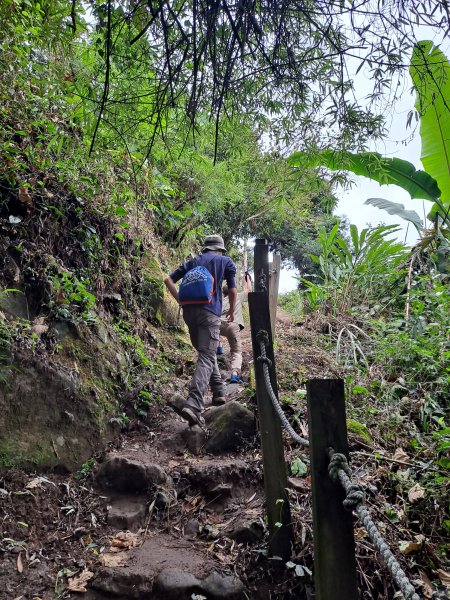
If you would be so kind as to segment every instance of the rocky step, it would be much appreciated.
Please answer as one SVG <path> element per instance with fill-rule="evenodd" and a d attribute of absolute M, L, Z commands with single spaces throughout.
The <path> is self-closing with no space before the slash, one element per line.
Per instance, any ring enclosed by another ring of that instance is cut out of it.
<path fill-rule="evenodd" d="M 218 599 L 239 600 L 244 597 L 244 585 L 231 571 L 217 565 L 207 554 L 203 545 L 196 546 L 182 538 L 167 534 L 160 533 L 149 537 L 140 545 L 115 554 L 121 555 L 115 567 L 106 566 L 100 567 L 89 584 L 91 591 L 88 598 L 119 598 L 123 600 L 190 600 L 194 594 L 201 595 L 212 600 Z M 100 592 L 99 597 L 94 592 Z"/>

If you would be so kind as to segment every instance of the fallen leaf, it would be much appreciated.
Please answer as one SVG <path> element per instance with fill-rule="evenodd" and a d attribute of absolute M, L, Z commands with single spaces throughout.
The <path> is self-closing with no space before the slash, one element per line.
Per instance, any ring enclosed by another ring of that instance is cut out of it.
<path fill-rule="evenodd" d="M 31 204 L 33 200 L 31 195 L 26 187 L 22 186 L 19 191 L 18 197 L 20 201 L 27 204 Z"/>
<path fill-rule="evenodd" d="M 23 573 L 24 568 L 23 565 L 21 554 L 22 553 L 19 553 L 17 559 L 17 570 L 20 574 Z"/>
<path fill-rule="evenodd" d="M 119 551 L 122 549 L 127 549 L 131 548 L 140 544 L 140 540 L 139 536 L 129 531 L 124 531 L 118 533 L 113 539 L 111 543 L 111 551 Z M 118 550 L 113 550 L 115 548 Z"/>
<path fill-rule="evenodd" d="M 447 572 L 439 568 L 436 572 L 442 584 L 446 586 L 446 587 L 450 587 L 450 572 Z"/>
<path fill-rule="evenodd" d="M 78 576 L 68 580 L 68 584 L 67 589 L 73 592 L 86 592 L 87 590 L 86 585 L 89 580 L 94 576 L 94 574 L 87 569 L 83 571 Z"/>
<path fill-rule="evenodd" d="M 104 553 L 99 556 L 99 560 L 100 564 L 106 567 L 110 567 L 112 568 L 125 566 L 128 558 L 125 552 L 121 552 L 119 553 Z"/>
<path fill-rule="evenodd" d="M 427 598 L 432 598 L 433 592 L 433 587 L 431 582 L 427 575 L 424 571 L 420 570 L 419 571 L 420 579 L 422 586 L 423 591 L 423 595 Z"/>
<path fill-rule="evenodd" d="M 52 485 L 56 487 L 55 483 L 46 478 L 42 476 L 37 476 L 39 477 L 34 478 L 26 485 L 26 489 L 31 489 L 40 488 L 42 487 L 44 483 Z"/>
<path fill-rule="evenodd" d="M 408 498 L 411 503 L 413 503 L 421 499 L 425 496 L 425 489 L 418 483 L 417 483 L 409 490 L 408 494 Z"/>
<path fill-rule="evenodd" d="M 288 486 L 295 490 L 302 492 L 306 492 L 309 491 L 309 487 L 306 482 L 305 478 L 302 479 L 294 477 L 288 477 Z"/>
<path fill-rule="evenodd" d="M 369 536 L 364 528 L 358 528 L 354 531 L 354 535 L 356 539 L 365 539 Z"/>
<path fill-rule="evenodd" d="M 400 552 L 405 555 L 411 554 L 412 553 L 421 549 L 423 543 L 419 543 L 411 541 L 400 541 L 399 544 Z"/>
<path fill-rule="evenodd" d="M 393 460 L 398 461 L 405 462 L 409 461 L 409 457 L 407 453 L 401 448 L 397 448 L 394 453 L 393 457 Z"/>

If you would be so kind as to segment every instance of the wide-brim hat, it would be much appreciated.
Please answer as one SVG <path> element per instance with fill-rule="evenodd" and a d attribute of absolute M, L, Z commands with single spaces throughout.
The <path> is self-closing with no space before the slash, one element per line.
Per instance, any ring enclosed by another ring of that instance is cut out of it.
<path fill-rule="evenodd" d="M 211 251 L 219 250 L 226 251 L 223 238 L 219 235 L 210 235 L 205 237 L 203 245 L 203 250 L 213 250 Z"/>

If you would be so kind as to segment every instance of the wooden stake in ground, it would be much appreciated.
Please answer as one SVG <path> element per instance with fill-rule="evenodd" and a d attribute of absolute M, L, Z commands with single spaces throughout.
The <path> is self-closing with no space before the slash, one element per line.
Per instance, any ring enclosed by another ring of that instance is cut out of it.
<path fill-rule="evenodd" d="M 270 538 L 269 545 L 269 552 L 271 557 L 280 557 L 282 561 L 281 566 L 290 558 L 293 539 L 293 533 L 287 489 L 287 477 L 280 420 L 272 404 L 264 378 L 263 364 L 257 360 L 260 355 L 260 347 L 258 339 L 258 332 L 262 330 L 267 332 L 269 342 L 266 348 L 267 357 L 271 362 L 269 369 L 272 390 L 278 395 L 271 331 L 268 294 L 267 290 L 249 293 L 249 305 L 252 339 L 260 430 L 263 458 L 264 480 L 266 499 L 266 506 Z M 261 280 L 263 274 L 268 274 L 268 245 L 263 243 L 258 244 L 258 239 L 255 248 L 255 285 L 258 290 L 258 276 Z"/>
<path fill-rule="evenodd" d="M 344 508 L 343 503 L 345 492 L 339 484 L 332 481 L 328 473 L 329 457 L 328 451 L 330 447 L 348 457 L 348 451 L 345 408 L 344 384 L 341 379 L 334 380 L 311 380 L 307 382 L 308 413 L 311 467 L 313 512 L 315 590 L 317 600 L 358 600 L 355 551 L 352 513 Z"/>
<path fill-rule="evenodd" d="M 278 297 L 280 276 L 281 264 L 281 257 L 279 253 L 275 253 L 273 257 L 270 270 L 269 298 L 270 316 L 271 323 L 272 339 L 275 339 L 275 333 L 276 317 Z"/>

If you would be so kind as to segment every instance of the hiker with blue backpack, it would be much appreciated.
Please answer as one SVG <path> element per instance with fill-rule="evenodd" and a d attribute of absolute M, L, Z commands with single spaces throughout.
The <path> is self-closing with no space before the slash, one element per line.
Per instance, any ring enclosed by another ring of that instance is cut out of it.
<path fill-rule="evenodd" d="M 204 397 L 209 384 L 212 391 L 212 405 L 221 405 L 225 403 L 225 386 L 218 367 L 216 353 L 218 345 L 222 310 L 222 286 L 224 279 L 228 287 L 229 309 L 226 315 L 226 320 L 233 323 L 237 294 L 235 279 L 236 268 L 232 260 L 224 255 L 226 251 L 223 238 L 217 234 L 205 237 L 202 253 L 181 265 L 166 278 L 164 282 L 170 293 L 183 309 L 183 318 L 188 328 L 191 342 L 198 353 L 197 363 L 189 388 L 187 400 L 180 413 L 190 426 L 199 425 L 203 427 L 205 423 L 202 413 L 204 409 Z M 182 279 L 178 290 L 175 284 Z"/>

